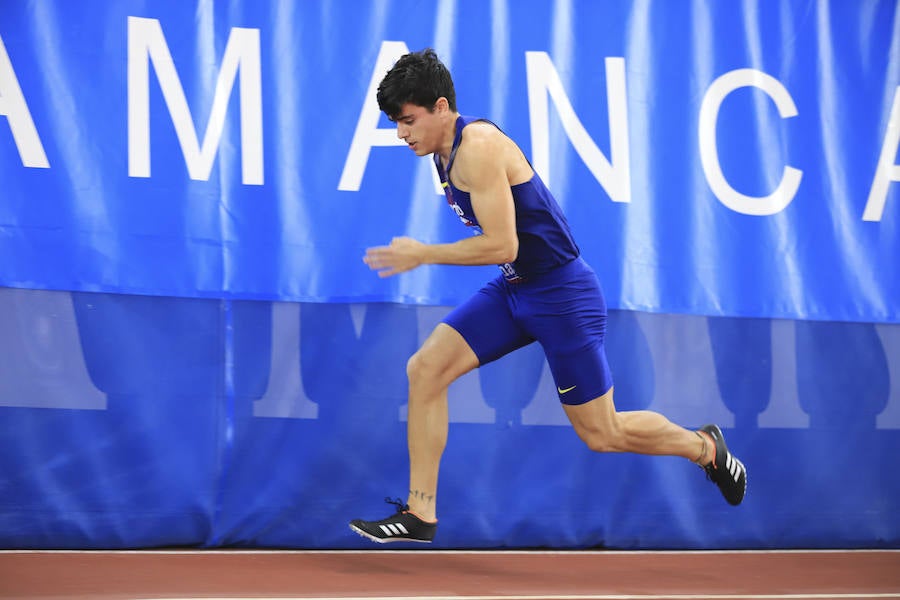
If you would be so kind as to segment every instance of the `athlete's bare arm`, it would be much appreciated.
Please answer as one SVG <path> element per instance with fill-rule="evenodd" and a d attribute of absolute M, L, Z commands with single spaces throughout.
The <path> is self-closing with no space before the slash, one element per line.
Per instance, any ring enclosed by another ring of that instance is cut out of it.
<path fill-rule="evenodd" d="M 531 167 L 514 142 L 489 123 L 473 123 L 466 128 L 455 158 L 451 178 L 455 186 L 471 195 L 472 206 L 483 234 L 466 238 L 447 244 L 426 244 L 407 237 L 394 238 L 389 246 L 369 248 L 364 261 L 382 277 L 404 272 L 425 264 L 480 265 L 502 264 L 515 260 L 518 250 L 514 205 L 510 186 L 527 181 L 532 175 Z"/>

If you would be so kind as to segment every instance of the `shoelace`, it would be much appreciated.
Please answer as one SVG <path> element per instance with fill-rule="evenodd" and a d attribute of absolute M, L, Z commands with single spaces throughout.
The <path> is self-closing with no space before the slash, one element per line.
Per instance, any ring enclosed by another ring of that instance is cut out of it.
<path fill-rule="evenodd" d="M 400 499 L 401 498 L 391 499 L 390 497 L 386 497 L 384 502 L 395 505 L 397 508 L 397 513 L 403 513 L 409 511 L 409 506 Z"/>

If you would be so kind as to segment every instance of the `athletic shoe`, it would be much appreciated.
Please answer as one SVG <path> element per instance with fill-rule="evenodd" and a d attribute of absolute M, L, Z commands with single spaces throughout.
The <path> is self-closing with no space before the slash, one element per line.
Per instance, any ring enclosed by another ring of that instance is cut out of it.
<path fill-rule="evenodd" d="M 729 452 L 722 433 L 718 426 L 711 424 L 699 428 L 711 437 L 715 445 L 715 459 L 708 465 L 703 467 L 709 480 L 716 484 L 727 501 L 732 505 L 739 505 L 742 501 L 746 492 L 747 480 L 747 474 L 746 469 L 742 462 Z"/>
<path fill-rule="evenodd" d="M 398 499 L 394 501 L 386 497 L 385 502 L 396 505 L 397 511 L 393 516 L 377 521 L 365 521 L 357 519 L 350 522 L 349 527 L 358 534 L 371 540 L 380 543 L 405 541 L 429 543 L 433 540 L 437 526 L 436 522 L 426 522 L 410 511 L 409 506 Z"/>

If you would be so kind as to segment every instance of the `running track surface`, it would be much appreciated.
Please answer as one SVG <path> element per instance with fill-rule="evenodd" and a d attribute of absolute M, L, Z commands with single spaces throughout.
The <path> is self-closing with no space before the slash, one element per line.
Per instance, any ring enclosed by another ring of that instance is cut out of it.
<path fill-rule="evenodd" d="M 646 552 L 581 551 L 567 552 L 344 551 L 322 552 L 232 551 L 176 551 L 0 552 L 0 598 L 56 600 L 218 599 L 275 598 L 430 600 L 438 598 L 505 600 L 529 600 L 772 599 L 900 598 L 900 551 Z"/>

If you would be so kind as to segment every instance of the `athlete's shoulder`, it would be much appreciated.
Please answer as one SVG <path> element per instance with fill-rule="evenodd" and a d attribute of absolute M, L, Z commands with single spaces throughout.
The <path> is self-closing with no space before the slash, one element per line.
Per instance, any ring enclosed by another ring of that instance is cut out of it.
<path fill-rule="evenodd" d="M 465 125 L 463 131 L 464 136 L 467 135 L 484 135 L 495 136 L 493 135 L 503 136 L 503 133 L 499 127 L 489 120 L 480 118 L 471 118 Z"/>
<path fill-rule="evenodd" d="M 464 127 L 461 138 L 459 151 L 461 155 L 465 155 L 469 159 L 473 158 L 480 160 L 494 158 L 499 158 L 500 154 L 508 150 L 512 141 L 494 124 L 485 120 L 476 120 L 469 123 Z"/>
<path fill-rule="evenodd" d="M 492 122 L 485 120 L 471 122 L 463 131 L 462 140 L 458 149 L 457 162 L 463 165 L 460 170 L 470 171 L 468 169 L 489 170 L 496 169 L 505 172 L 507 181 L 513 184 L 517 184 L 528 180 L 533 176 L 534 172 L 520 147 L 497 126 Z"/>

